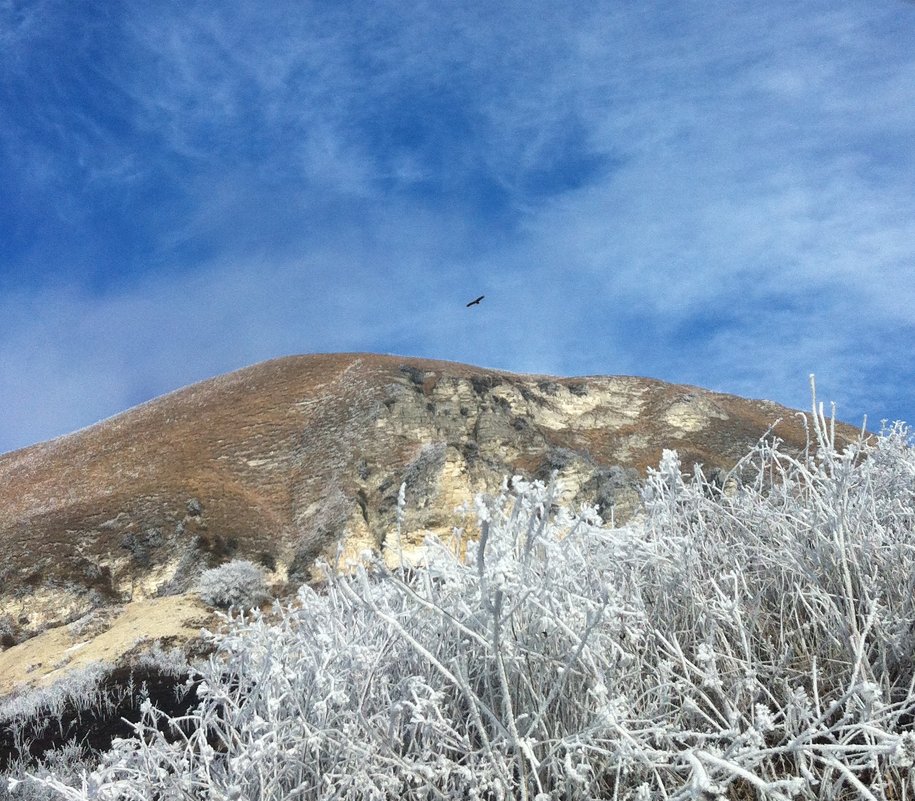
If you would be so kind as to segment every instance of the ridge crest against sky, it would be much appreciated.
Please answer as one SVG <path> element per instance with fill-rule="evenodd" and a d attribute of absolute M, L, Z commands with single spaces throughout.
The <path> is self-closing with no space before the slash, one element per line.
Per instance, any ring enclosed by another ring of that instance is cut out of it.
<path fill-rule="evenodd" d="M 400 353 L 522 372 L 644 375 L 806 408 L 809 372 L 847 422 L 915 417 L 915 2 L 770 2 L 429 3 L 425 2 L 204 3 L 180 2 L 89 4 L 52 0 L 0 1 L 0 452 L 61 435 L 177 387 L 289 352 L 361 351 Z M 486 302 L 469 310 L 464 303 L 485 292 Z"/>

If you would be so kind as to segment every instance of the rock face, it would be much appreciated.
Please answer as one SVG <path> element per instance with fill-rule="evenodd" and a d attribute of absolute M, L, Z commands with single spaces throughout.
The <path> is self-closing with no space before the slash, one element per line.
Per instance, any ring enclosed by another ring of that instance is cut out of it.
<path fill-rule="evenodd" d="M 444 535 L 470 522 L 474 494 L 496 491 L 508 475 L 547 478 L 557 470 L 566 503 L 594 502 L 605 519 L 623 519 L 637 510 L 639 476 L 657 463 L 663 448 L 677 448 L 685 468 L 701 462 L 706 474 L 731 467 L 778 418 L 775 434 L 801 448 L 806 436 L 798 414 L 773 404 L 635 377 L 560 378 L 511 374 L 451 363 L 362 354 L 289 356 L 184 388 L 72 435 L 0 456 L 0 615 L 6 622 L 6 645 L 20 643 L 39 632 L 133 603 L 186 593 L 202 570 L 234 557 L 260 562 L 275 583 L 308 581 L 316 557 L 334 559 L 341 540 L 344 560 L 355 558 L 365 548 L 388 551 L 395 547 L 397 499 L 402 482 L 407 486 L 402 546 L 412 555 L 428 532 Z"/>

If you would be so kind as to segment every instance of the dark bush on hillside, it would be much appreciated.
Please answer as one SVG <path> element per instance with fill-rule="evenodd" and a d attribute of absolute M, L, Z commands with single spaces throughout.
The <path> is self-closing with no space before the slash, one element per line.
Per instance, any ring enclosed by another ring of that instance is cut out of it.
<path fill-rule="evenodd" d="M 0 651 L 9 648 L 16 644 L 18 640 L 17 636 L 19 628 L 11 616 L 7 614 L 0 615 Z"/>

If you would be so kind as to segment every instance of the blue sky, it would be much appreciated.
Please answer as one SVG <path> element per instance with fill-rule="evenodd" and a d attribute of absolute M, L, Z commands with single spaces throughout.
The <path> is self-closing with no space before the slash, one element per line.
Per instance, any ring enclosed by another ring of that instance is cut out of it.
<path fill-rule="evenodd" d="M 521 372 L 641 375 L 807 407 L 809 372 L 846 421 L 915 418 L 915 4 L 897 0 L 539 2 L 257 2 L 0 0 L 0 452 L 63 434 L 185 384 L 273 357 L 306 352 L 374 351 L 448 359 Z M 483 305 L 465 310 L 464 303 L 485 292 Z"/>

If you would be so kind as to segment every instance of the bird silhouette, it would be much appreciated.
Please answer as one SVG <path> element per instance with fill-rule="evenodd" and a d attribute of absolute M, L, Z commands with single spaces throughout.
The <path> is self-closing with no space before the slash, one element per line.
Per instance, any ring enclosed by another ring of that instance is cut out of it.
<path fill-rule="evenodd" d="M 465 305 L 469 308 L 469 307 L 480 304 L 480 302 L 484 299 L 485 295 L 481 295 L 475 299 Z"/>

